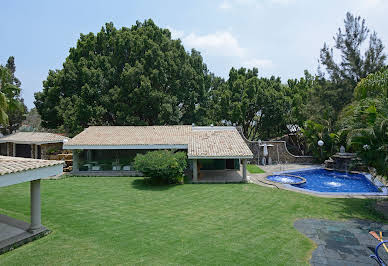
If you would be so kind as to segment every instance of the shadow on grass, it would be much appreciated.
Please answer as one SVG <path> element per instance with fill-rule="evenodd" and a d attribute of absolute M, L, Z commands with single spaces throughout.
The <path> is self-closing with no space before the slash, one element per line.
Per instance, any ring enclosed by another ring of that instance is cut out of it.
<path fill-rule="evenodd" d="M 378 222 L 382 222 L 388 224 L 388 220 L 384 216 L 384 214 L 376 210 L 377 201 L 385 200 L 387 199 L 365 199 L 349 198 L 344 199 L 337 199 L 334 201 L 327 203 L 340 207 L 337 209 L 342 211 L 339 213 L 339 217 L 343 219 L 352 219 L 360 217 L 364 217 L 362 218 Z"/>
<path fill-rule="evenodd" d="M 148 179 L 137 179 L 132 182 L 132 187 L 139 190 L 154 191 L 164 191 L 179 185 L 175 184 L 155 184 L 151 183 Z"/>

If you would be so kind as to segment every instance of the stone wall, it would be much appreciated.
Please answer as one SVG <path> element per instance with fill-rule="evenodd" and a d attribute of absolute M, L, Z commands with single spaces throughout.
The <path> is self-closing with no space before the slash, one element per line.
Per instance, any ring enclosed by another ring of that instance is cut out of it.
<path fill-rule="evenodd" d="M 49 151 L 53 149 L 56 150 L 60 151 L 55 153 L 56 154 L 61 153 L 62 151 L 63 145 L 62 141 L 61 143 L 57 143 L 43 144 L 41 146 L 41 159 L 50 159 L 50 156 Z"/>
<path fill-rule="evenodd" d="M 237 127 L 237 129 L 254 155 L 254 159 L 250 160 L 251 163 L 260 164 L 263 157 L 263 147 L 260 147 L 261 144 L 274 145 L 270 147 L 267 147 L 268 151 L 268 157 L 271 157 L 273 163 L 289 163 L 304 164 L 308 164 L 313 162 L 313 157 L 309 156 L 297 156 L 290 153 L 287 148 L 285 141 L 260 141 L 262 142 L 255 141 L 250 141 L 246 139 L 242 131 L 242 127 Z"/>

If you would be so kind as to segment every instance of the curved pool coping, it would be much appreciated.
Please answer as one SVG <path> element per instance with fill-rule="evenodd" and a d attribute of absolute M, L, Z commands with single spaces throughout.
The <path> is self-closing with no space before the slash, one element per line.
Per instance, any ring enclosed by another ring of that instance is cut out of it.
<path fill-rule="evenodd" d="M 288 174 L 289 173 L 284 173 L 282 174 L 273 174 L 266 176 L 266 180 L 270 182 L 274 182 L 279 184 L 296 185 L 302 184 L 306 182 L 306 179 L 304 177 L 296 175 Z M 278 181 L 267 179 L 272 176 L 276 176 L 277 175 L 281 175 L 295 177 L 299 178 L 302 181 L 289 183 L 284 183 L 280 181 Z"/>
<path fill-rule="evenodd" d="M 368 173 L 362 172 L 351 172 L 354 173 L 363 174 L 368 180 L 383 192 L 320 192 L 312 190 L 296 187 L 288 184 L 284 184 L 270 181 L 266 178 L 271 175 L 282 174 L 287 174 L 295 172 L 310 170 L 319 169 L 326 169 L 323 167 L 306 167 L 308 168 L 303 168 L 291 170 L 273 172 L 267 174 L 264 178 L 265 181 L 269 182 L 279 188 L 279 187 L 284 189 L 302 193 L 312 195 L 324 197 L 353 198 L 351 197 L 358 198 L 388 198 L 388 188 L 383 185 L 378 179 L 372 180 L 372 176 Z"/>

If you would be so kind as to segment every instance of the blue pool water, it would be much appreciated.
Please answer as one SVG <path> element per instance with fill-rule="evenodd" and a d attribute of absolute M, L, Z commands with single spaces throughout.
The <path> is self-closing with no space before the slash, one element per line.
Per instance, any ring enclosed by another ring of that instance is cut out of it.
<path fill-rule="evenodd" d="M 362 174 L 354 174 L 335 171 L 330 171 L 323 169 L 312 169 L 308 170 L 304 170 L 292 172 L 289 174 L 300 176 L 306 179 L 305 183 L 292 186 L 310 190 L 320 192 L 339 192 L 354 193 L 358 193 L 362 192 L 373 193 L 381 192 L 373 183 Z"/>
<path fill-rule="evenodd" d="M 276 175 L 272 175 L 267 177 L 268 180 L 275 182 L 283 183 L 287 184 L 300 183 L 304 181 L 303 179 L 298 177 L 285 174 L 280 174 Z"/>

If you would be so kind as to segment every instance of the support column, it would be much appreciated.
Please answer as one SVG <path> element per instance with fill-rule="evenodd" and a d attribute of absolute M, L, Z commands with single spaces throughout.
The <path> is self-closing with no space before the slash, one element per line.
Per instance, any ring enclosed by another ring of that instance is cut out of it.
<path fill-rule="evenodd" d="M 38 146 L 39 145 L 35 144 L 35 151 L 34 149 L 35 155 L 34 154 L 35 157 L 33 158 L 38 159 Z"/>
<path fill-rule="evenodd" d="M 15 157 L 16 157 L 16 144 L 14 143 L 12 143 L 13 147 L 13 152 L 12 156 Z"/>
<path fill-rule="evenodd" d="M 198 168 L 197 159 L 193 159 L 193 182 L 197 182 L 198 180 Z"/>
<path fill-rule="evenodd" d="M 30 188 L 31 206 L 31 210 L 30 208 L 31 214 L 31 222 L 30 226 L 29 231 L 32 232 L 39 230 L 42 226 L 41 221 L 41 208 L 40 187 L 40 179 L 36 180 L 34 180 L 30 182 Z"/>
<path fill-rule="evenodd" d="M 72 164 L 72 172 L 78 172 L 79 170 L 79 163 L 78 165 L 79 158 L 79 154 L 78 152 L 74 150 L 72 156 L 73 163 Z"/>
<path fill-rule="evenodd" d="M 243 166 L 243 182 L 247 182 L 248 181 L 247 178 L 247 168 L 246 170 L 247 166 L 246 168 L 247 164 L 247 160 L 245 159 L 242 160 Z"/>

